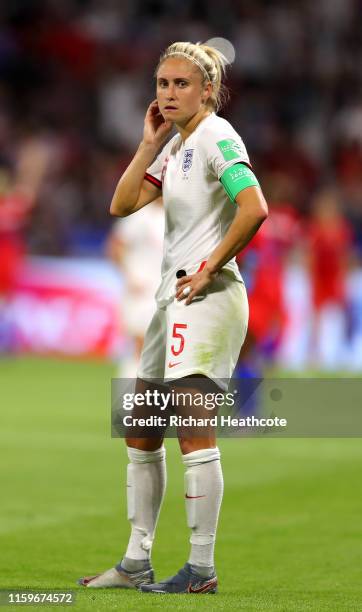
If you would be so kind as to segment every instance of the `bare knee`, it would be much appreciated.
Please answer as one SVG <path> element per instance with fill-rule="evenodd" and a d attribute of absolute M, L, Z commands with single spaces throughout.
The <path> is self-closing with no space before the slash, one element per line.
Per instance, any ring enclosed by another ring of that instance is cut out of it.
<path fill-rule="evenodd" d="M 134 448 L 140 450 L 149 451 L 153 451 L 158 450 L 162 446 L 163 440 L 162 438 L 158 438 L 154 437 L 155 438 L 127 438 L 125 439 L 127 447 Z"/>
<path fill-rule="evenodd" d="M 209 437 L 200 438 L 192 437 L 186 438 L 180 437 L 179 442 L 180 448 L 183 455 L 199 450 L 210 448 L 216 448 L 216 439 L 213 437 L 209 438 Z"/>

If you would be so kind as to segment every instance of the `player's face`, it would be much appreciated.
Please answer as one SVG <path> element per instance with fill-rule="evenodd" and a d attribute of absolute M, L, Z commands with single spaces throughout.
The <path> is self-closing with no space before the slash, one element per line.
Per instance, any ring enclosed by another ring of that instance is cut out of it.
<path fill-rule="evenodd" d="M 175 57 L 165 60 L 161 65 L 157 73 L 157 99 L 160 111 L 165 120 L 169 120 L 181 125 L 187 122 L 192 117 L 201 110 L 206 107 L 204 105 L 211 93 L 211 83 L 203 84 L 200 70 L 189 60 Z"/>

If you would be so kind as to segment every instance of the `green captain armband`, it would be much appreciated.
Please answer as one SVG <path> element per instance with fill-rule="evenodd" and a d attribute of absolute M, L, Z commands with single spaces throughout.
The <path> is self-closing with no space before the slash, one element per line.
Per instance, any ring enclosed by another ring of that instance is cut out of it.
<path fill-rule="evenodd" d="M 236 163 L 236 164 L 228 168 L 221 176 L 220 180 L 231 201 L 234 202 L 238 193 L 248 187 L 255 186 L 259 186 L 259 183 L 251 169 L 243 163 Z"/>

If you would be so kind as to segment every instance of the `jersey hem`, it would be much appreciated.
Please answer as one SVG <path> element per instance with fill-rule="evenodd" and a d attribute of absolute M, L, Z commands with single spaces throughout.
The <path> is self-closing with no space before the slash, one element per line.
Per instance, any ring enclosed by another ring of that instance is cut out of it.
<path fill-rule="evenodd" d="M 157 376 L 157 375 L 152 376 L 144 374 L 144 372 L 142 371 L 137 371 L 136 374 L 136 378 L 142 379 L 143 381 L 148 382 L 156 381 L 159 383 L 160 380 L 164 380 L 164 376 L 162 375 Z"/>

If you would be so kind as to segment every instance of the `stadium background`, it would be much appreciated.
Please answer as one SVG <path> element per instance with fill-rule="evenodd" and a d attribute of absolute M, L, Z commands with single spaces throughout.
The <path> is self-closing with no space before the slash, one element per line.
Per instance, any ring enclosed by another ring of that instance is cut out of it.
<path fill-rule="evenodd" d="M 109 439 L 109 388 L 115 362 L 126 349 L 125 328 L 118 329 L 118 310 L 122 297 L 122 277 L 106 258 L 106 241 L 113 222 L 107 211 L 115 184 L 139 141 L 146 104 L 153 98 L 153 70 L 161 49 L 174 40 L 203 41 L 215 36 L 227 37 L 235 47 L 236 59 L 229 71 L 230 102 L 222 113 L 243 137 L 271 209 L 267 227 L 239 261 L 249 287 L 252 311 L 250 342 L 243 360 L 276 375 L 359 375 L 362 369 L 362 163 L 361 3 L 356 0 L 237 2 L 153 0 L 145 1 L 27 1 L 2 1 L 0 10 L 0 326 L 3 479 L 3 586 L 68 587 L 78 574 L 107 567 L 119 556 L 127 534 L 124 522 L 118 523 L 124 504 L 118 464 L 124 460 L 117 442 Z M 227 486 L 219 558 L 226 594 L 219 605 L 243 609 L 358 610 L 356 528 L 361 501 L 356 485 L 362 457 L 358 440 L 248 440 L 222 442 Z M 169 557 L 184 562 L 186 530 L 180 523 L 180 534 L 174 534 L 174 522 L 179 512 L 182 474 L 174 444 L 170 444 L 170 486 L 155 557 L 158 567 L 170 574 Z M 136 594 L 99 595 L 96 609 L 111 609 L 121 602 L 143 608 Z M 95 602 L 83 594 L 79 609 L 94 609 Z M 229 525 L 238 529 L 238 548 L 233 547 L 234 533 Z M 174 547 L 166 533 L 173 531 Z"/>

